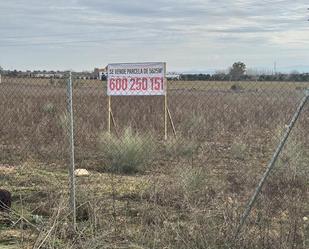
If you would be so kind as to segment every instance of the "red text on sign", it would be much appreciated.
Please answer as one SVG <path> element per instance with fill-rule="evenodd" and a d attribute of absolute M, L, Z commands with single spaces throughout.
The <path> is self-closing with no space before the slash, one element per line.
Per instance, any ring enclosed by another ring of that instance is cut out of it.
<path fill-rule="evenodd" d="M 163 77 L 141 77 L 123 78 L 117 77 L 119 78 L 110 78 L 108 82 L 108 86 L 110 91 L 118 91 L 133 92 L 131 91 L 138 92 L 143 92 L 152 91 L 150 92 L 163 91 L 164 89 L 164 81 Z"/>

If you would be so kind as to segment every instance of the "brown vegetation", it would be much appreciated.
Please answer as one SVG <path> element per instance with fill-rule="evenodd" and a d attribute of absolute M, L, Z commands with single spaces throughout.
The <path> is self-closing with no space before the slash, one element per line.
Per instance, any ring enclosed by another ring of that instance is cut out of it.
<path fill-rule="evenodd" d="M 78 220 L 78 234 L 73 233 L 70 229 L 70 210 L 62 199 L 67 197 L 67 179 L 65 166 L 68 159 L 67 138 L 66 91 L 64 84 L 42 85 L 38 82 L 24 84 L 8 78 L 1 86 L 0 127 L 0 162 L 7 167 L 14 165 L 13 171 L 0 175 L 3 186 L 21 196 L 13 208 L 19 215 L 22 207 L 29 222 L 41 231 L 36 240 L 30 233 L 27 238 L 30 244 L 42 245 L 47 248 L 151 248 L 307 248 L 308 242 L 308 188 L 309 138 L 307 132 L 309 125 L 307 105 L 278 162 L 238 240 L 233 240 L 236 227 L 247 200 L 252 193 L 284 129 L 303 95 L 303 90 L 308 84 L 298 85 L 291 83 L 236 83 L 242 87 L 237 91 L 230 89 L 234 83 L 206 82 L 170 82 L 168 94 L 168 103 L 177 131 L 176 139 L 170 129 L 168 141 L 163 141 L 163 97 L 112 97 L 112 108 L 116 123 L 112 137 L 106 137 L 107 121 L 107 100 L 102 82 L 79 82 L 74 88 L 74 100 L 76 155 L 77 166 L 91 170 L 91 177 L 77 179 Z M 126 160 L 136 162 L 138 166 L 132 172 L 140 175 L 123 175 L 118 167 L 113 173 L 114 158 L 120 159 L 114 164 L 118 166 Z M 146 159 L 138 160 L 145 150 L 149 151 L 149 145 L 153 149 Z M 37 230 L 29 224 L 27 229 L 35 234 Z M 107 149 L 108 144 L 113 145 L 113 151 Z M 127 154 L 128 150 L 132 145 L 134 149 Z M 145 146 L 146 141 L 152 141 Z"/>

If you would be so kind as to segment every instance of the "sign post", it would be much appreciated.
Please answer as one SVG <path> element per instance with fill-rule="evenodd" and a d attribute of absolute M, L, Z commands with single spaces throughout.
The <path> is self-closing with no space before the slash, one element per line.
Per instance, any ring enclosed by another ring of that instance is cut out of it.
<path fill-rule="evenodd" d="M 164 100 L 164 140 L 167 140 L 167 109 L 168 111 L 167 102 L 167 93 L 165 93 Z M 167 87 L 166 72 L 166 63 L 164 63 L 164 83 Z"/>
<path fill-rule="evenodd" d="M 108 133 L 112 132 L 111 131 L 111 96 L 108 96 Z"/>
<path fill-rule="evenodd" d="M 131 63 L 109 64 L 107 67 L 107 84 L 108 106 L 108 132 L 111 132 L 111 119 L 112 115 L 111 104 L 111 96 L 118 96 L 164 96 L 164 139 L 167 140 L 167 121 L 168 115 L 167 98 L 166 63 L 162 62 L 149 62 L 147 63 Z"/>

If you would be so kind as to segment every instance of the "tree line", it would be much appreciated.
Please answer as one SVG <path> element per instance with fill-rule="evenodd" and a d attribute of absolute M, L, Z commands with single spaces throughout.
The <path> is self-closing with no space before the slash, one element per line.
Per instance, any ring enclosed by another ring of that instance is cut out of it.
<path fill-rule="evenodd" d="M 262 74 L 248 74 L 247 72 L 246 65 L 242 62 L 236 62 L 225 72 L 220 72 L 212 74 L 181 74 L 178 80 L 189 81 L 276 81 L 280 82 L 285 81 L 306 82 L 309 81 L 309 73 L 303 73 L 293 72 L 288 74 L 286 73 Z"/>
<path fill-rule="evenodd" d="M 218 74 L 216 73 L 211 75 L 209 74 L 184 74 L 180 75 L 179 80 L 186 81 L 276 81 L 280 82 L 284 81 L 289 82 L 308 82 L 309 80 L 309 73 L 287 74 L 279 73 L 271 75 L 261 74 L 263 75 L 245 75 L 241 76 L 236 79 L 231 76 L 230 74 L 220 73 Z"/>
<path fill-rule="evenodd" d="M 242 62 L 236 62 L 225 72 L 219 72 L 212 74 L 181 74 L 176 78 L 172 78 L 172 80 L 193 81 L 275 81 L 282 82 L 286 81 L 293 82 L 309 82 L 309 73 L 300 73 L 296 72 L 286 73 L 276 73 L 270 74 L 264 73 L 248 73 L 246 65 Z M 15 70 L 12 71 L 8 70 L 4 70 L 0 65 L 0 74 L 14 77 L 23 76 L 29 76 L 33 74 L 42 73 L 61 73 L 60 71 L 54 72 L 56 71 L 34 71 L 32 72 L 28 71 L 24 72 Z M 101 80 L 106 80 L 107 76 L 103 74 Z"/>

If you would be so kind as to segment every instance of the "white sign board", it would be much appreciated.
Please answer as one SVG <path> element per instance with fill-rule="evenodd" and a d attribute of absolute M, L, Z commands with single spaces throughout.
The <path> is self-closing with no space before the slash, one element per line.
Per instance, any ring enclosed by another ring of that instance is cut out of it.
<path fill-rule="evenodd" d="M 150 63 L 129 63 L 113 64 L 109 64 L 107 70 L 108 74 L 107 81 L 107 95 L 110 96 L 135 95 L 166 95 L 165 72 L 165 63 L 161 62 L 152 62 Z"/>

